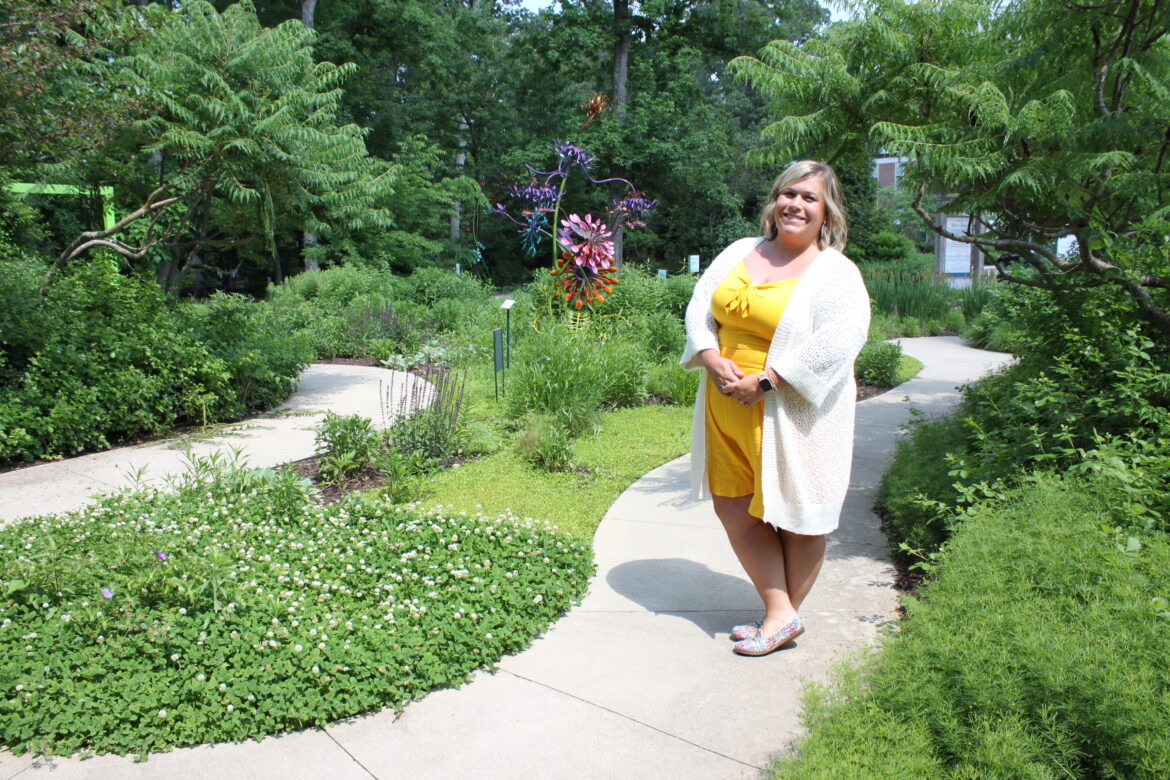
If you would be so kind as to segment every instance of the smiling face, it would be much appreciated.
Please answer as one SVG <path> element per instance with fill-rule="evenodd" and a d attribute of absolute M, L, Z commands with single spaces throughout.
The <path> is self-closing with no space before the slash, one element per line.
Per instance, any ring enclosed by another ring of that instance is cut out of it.
<path fill-rule="evenodd" d="M 773 214 L 774 223 L 777 231 L 777 239 L 785 243 L 819 244 L 820 232 L 825 219 L 825 201 L 824 184 L 820 176 L 810 175 L 781 190 L 777 197 Z"/>

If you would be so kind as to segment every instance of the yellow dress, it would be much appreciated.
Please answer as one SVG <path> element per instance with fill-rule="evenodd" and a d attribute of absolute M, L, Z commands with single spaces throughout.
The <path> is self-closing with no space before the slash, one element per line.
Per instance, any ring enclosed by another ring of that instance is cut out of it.
<path fill-rule="evenodd" d="M 753 284 L 742 261 L 720 283 L 714 292 L 711 303 L 712 312 L 719 325 L 720 354 L 732 360 L 746 376 L 761 372 L 774 334 L 789 298 L 800 277 L 757 285 Z M 756 517 L 763 517 L 760 475 L 763 402 L 746 407 L 721 394 L 714 382 L 709 380 L 706 392 L 707 468 L 710 493 L 731 498 L 753 494 L 749 512 Z"/>

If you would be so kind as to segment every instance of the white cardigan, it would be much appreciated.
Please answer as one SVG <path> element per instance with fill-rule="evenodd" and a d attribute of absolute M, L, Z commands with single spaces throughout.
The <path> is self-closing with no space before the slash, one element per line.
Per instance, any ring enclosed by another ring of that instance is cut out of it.
<path fill-rule="evenodd" d="M 848 487 L 852 457 L 856 389 L 853 373 L 854 361 L 867 340 L 870 315 L 869 297 L 857 267 L 838 250 L 825 249 L 815 258 L 793 290 L 774 335 L 765 362 L 785 381 L 778 390 L 765 396 L 761 459 L 764 520 L 773 526 L 799 534 L 818 535 L 835 530 Z M 711 299 L 717 286 L 764 238 L 739 239 L 718 255 L 698 281 L 686 313 L 687 344 L 680 363 L 686 369 L 703 369 L 699 352 L 719 348 L 717 323 L 711 311 Z M 707 497 L 705 396 L 707 376 L 700 383 L 693 417 L 691 474 L 693 498 Z"/>

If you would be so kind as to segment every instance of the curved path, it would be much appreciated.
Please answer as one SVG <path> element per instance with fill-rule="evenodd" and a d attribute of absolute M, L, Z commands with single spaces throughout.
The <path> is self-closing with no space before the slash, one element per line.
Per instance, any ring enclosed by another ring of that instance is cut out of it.
<path fill-rule="evenodd" d="M 928 413 L 943 413 L 959 399 L 955 387 L 1006 363 L 1009 356 L 970 349 L 953 338 L 903 339 L 904 350 L 926 364 L 918 378 L 859 405 L 851 486 L 838 532 L 830 536 L 825 569 L 803 609 L 809 631 L 789 648 L 763 658 L 740 658 L 731 652 L 727 628 L 756 616 L 757 597 L 742 573 L 709 506 L 689 501 L 687 456 L 646 474 L 615 501 L 594 537 L 598 571 L 585 600 L 524 652 L 501 660 L 497 674 L 479 673 L 463 689 L 438 691 L 407 707 L 401 716 L 387 710 L 328 727 L 247 743 L 197 747 L 154 756 L 145 764 L 108 756 L 85 760 L 19 757 L 0 752 L 0 777 L 31 778 L 413 778 L 613 778 L 632 774 L 702 779 L 756 777 L 771 755 L 797 735 L 801 681 L 823 678 L 832 662 L 872 642 L 880 627 L 893 620 L 896 602 L 886 545 L 871 510 L 874 491 L 911 406 Z"/>
<path fill-rule="evenodd" d="M 370 418 L 378 428 L 382 426 L 385 414 L 392 417 L 403 400 L 428 393 L 430 385 L 411 374 L 380 368 L 334 364 L 312 364 L 301 373 L 296 392 L 278 408 L 260 417 L 195 431 L 183 437 L 118 448 L 0 473 L 0 525 L 25 517 L 70 511 L 84 505 L 92 495 L 124 488 L 139 471 L 147 483 L 161 483 L 167 476 L 185 472 L 189 456 L 227 455 L 236 449 L 251 467 L 268 467 L 313 456 L 316 430 L 327 409 L 340 414 L 358 414 Z"/>

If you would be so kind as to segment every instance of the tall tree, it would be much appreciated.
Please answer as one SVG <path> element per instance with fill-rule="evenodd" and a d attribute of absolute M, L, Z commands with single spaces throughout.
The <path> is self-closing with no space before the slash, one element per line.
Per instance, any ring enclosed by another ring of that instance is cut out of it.
<path fill-rule="evenodd" d="M 57 3 L 46 0 L 0 0 L 0 166 L 57 162 L 73 154 L 90 152 L 113 135 L 139 105 L 132 95 L 115 96 L 102 89 L 95 59 L 102 47 L 137 37 L 141 31 L 115 23 L 118 12 L 99 0 L 80 0 L 68 3 Z"/>
<path fill-rule="evenodd" d="M 282 271 L 274 249 L 277 226 L 304 226 L 316 233 L 340 234 L 390 222 L 386 207 L 396 176 L 395 168 L 367 153 L 359 127 L 336 122 L 341 83 L 354 68 L 313 62 L 310 32 L 298 21 L 262 29 L 249 2 L 233 5 L 220 15 L 210 4 L 196 0 L 175 11 L 153 7 L 139 10 L 135 23 L 151 30 L 130 55 L 110 62 L 108 78 L 147 101 L 152 110 L 95 160 L 78 163 L 84 176 L 118 181 L 122 192 L 137 192 L 140 199 L 112 229 L 84 232 L 59 256 L 62 263 L 100 245 L 135 263 L 163 249 L 159 280 L 171 288 L 182 273 L 197 268 L 229 272 L 215 258 L 236 264 L 249 258 L 270 265 L 278 282 Z M 158 153 L 158 167 L 136 163 Z"/>
<path fill-rule="evenodd" d="M 1030 276 L 995 260 L 1003 279 L 1056 291 L 1116 284 L 1161 333 L 1170 338 L 1170 259 L 1164 249 L 1170 187 L 1170 3 L 1166 0 L 1109 0 L 1088 4 L 1049 0 L 1026 0 L 1016 3 L 904 3 L 899 0 L 866 0 L 857 21 L 837 25 L 800 47 L 784 42 L 769 43 L 759 59 L 736 60 L 734 70 L 764 94 L 783 115 L 767 128 L 757 158 L 774 162 L 809 153 L 833 159 L 856 158 L 877 147 L 908 157 L 905 181 L 920 194 L 914 206 L 930 229 L 951 239 L 984 247 L 994 259 L 1005 253 L 1017 254 L 1033 272 Z M 988 215 L 987 233 L 948 231 L 933 219 L 935 192 L 947 195 L 952 212 Z M 1057 237 L 1075 236 L 1077 254 L 1062 258 L 1053 247 Z"/>

